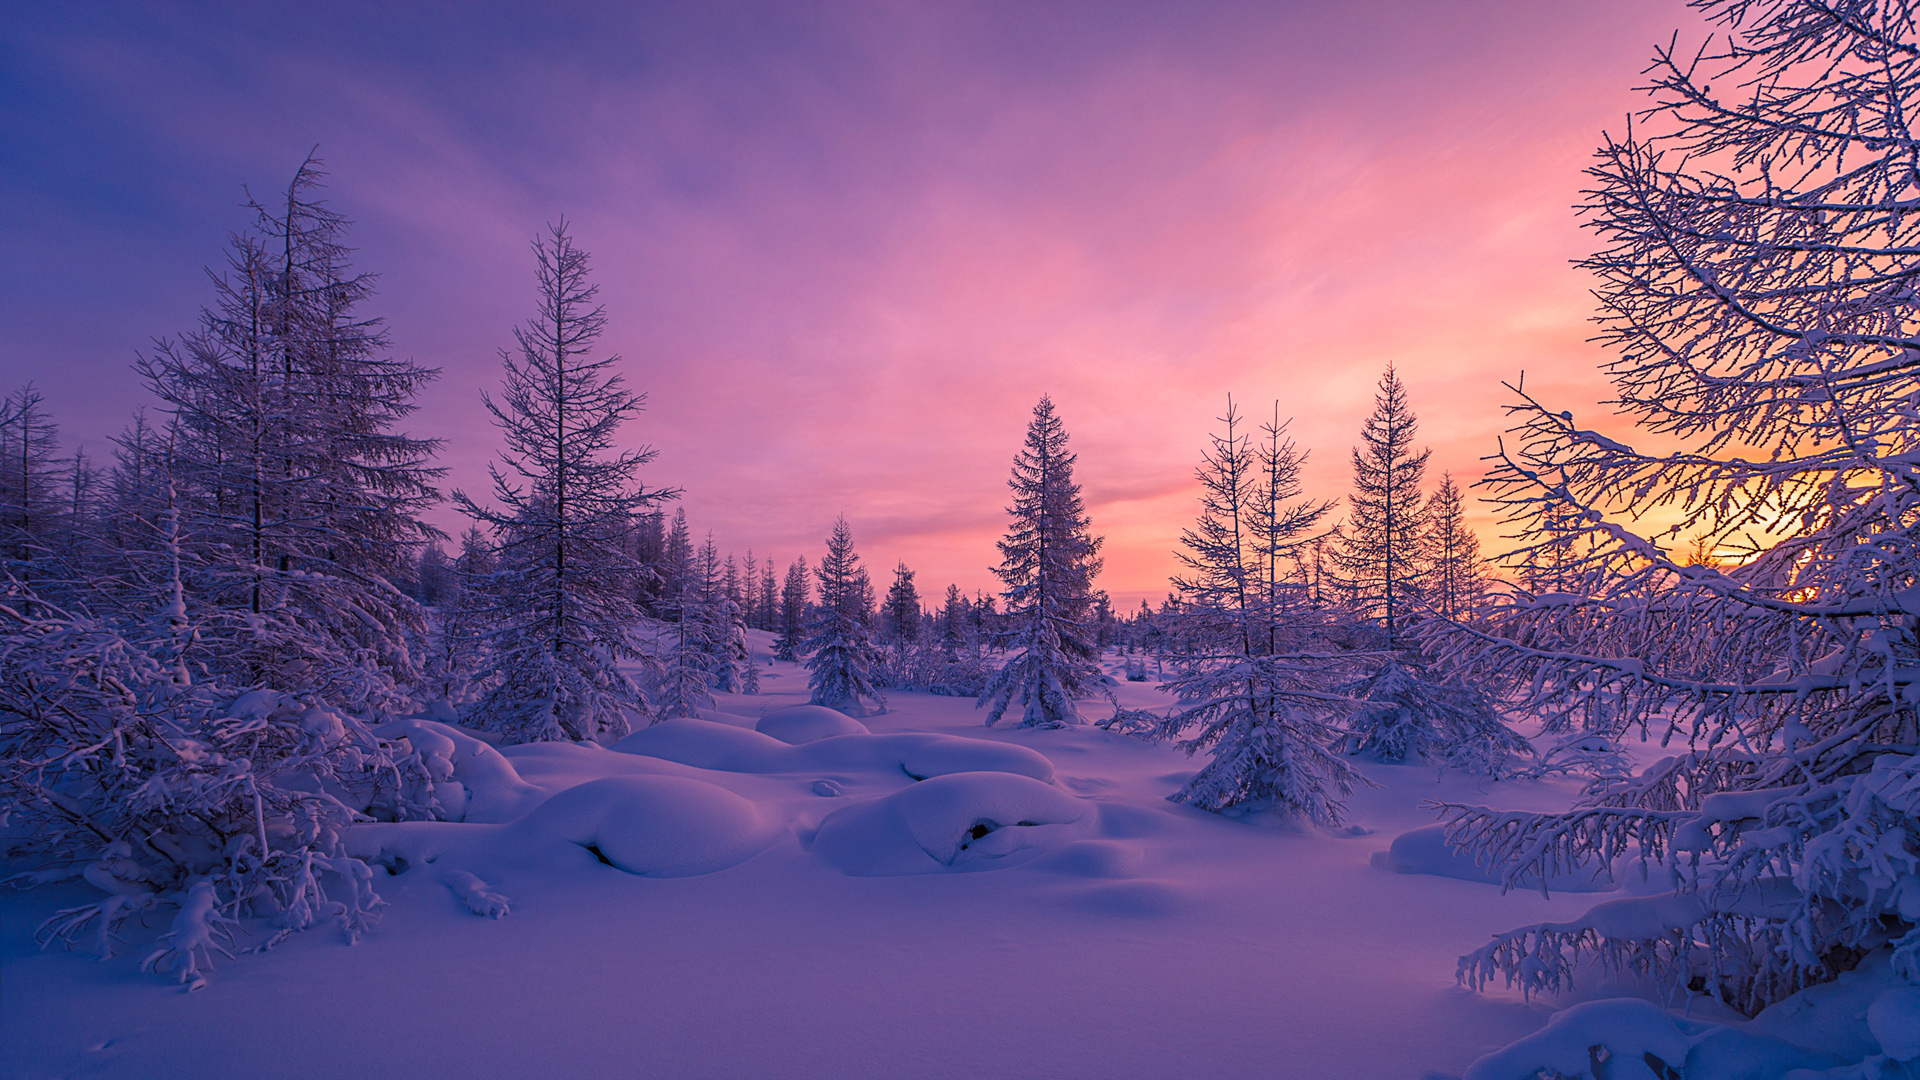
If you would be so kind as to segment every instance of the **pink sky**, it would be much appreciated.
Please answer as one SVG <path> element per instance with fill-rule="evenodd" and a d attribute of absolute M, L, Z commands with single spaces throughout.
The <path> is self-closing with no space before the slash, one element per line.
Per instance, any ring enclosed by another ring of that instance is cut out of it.
<path fill-rule="evenodd" d="M 477 394 L 497 378 L 497 350 L 533 308 L 530 238 L 563 212 L 595 259 L 614 350 L 651 407 L 630 435 L 659 449 L 649 482 L 684 487 L 688 517 L 727 549 L 812 558 L 843 511 L 876 578 L 904 558 L 923 590 L 989 588 L 1009 466 L 1035 399 L 1052 393 L 1071 434 L 1096 531 L 1107 536 L 1104 586 L 1126 605 L 1164 594 L 1178 535 L 1193 513 L 1192 469 L 1229 391 L 1256 417 L 1280 400 L 1319 498 L 1345 492 L 1350 449 L 1383 367 L 1397 364 L 1434 452 L 1431 469 L 1476 479 L 1503 423 L 1501 380 L 1517 377 L 1578 412 L 1602 397 L 1585 280 L 1567 264 L 1592 246 L 1570 211 L 1602 127 L 1620 128 L 1651 45 L 1699 22 L 1676 2 L 1616 3 L 678 5 L 628 15 L 625 5 L 565 7 L 550 24 L 487 8 L 350 8 L 325 24 L 296 5 L 182 15 L 129 7 L 118 16 L 42 13 L 0 33 L 0 145 L 0 236 L 14 264 L 0 275 L 0 383 L 38 382 L 69 436 L 98 453 L 142 394 L 125 365 L 149 338 L 185 329 L 208 294 L 197 268 L 216 263 L 244 184 L 272 189 L 317 142 L 366 269 L 377 271 L 396 351 L 445 370 L 413 427 L 448 439 L 449 484 L 480 493 L 495 441 Z"/>

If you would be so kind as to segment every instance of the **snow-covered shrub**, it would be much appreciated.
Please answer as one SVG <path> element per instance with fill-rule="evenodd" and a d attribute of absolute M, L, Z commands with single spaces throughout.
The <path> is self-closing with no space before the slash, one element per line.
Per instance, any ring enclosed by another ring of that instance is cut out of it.
<path fill-rule="evenodd" d="M 1511 559 L 1524 583 L 1479 625 L 1430 626 L 1427 644 L 1455 669 L 1562 730 L 1583 725 L 1609 737 L 1634 727 L 1688 747 L 1638 777 L 1598 783 L 1583 804 L 1563 814 L 1522 814 L 1475 806 L 1445 807 L 1453 838 L 1488 862 L 1545 879 L 1571 865 L 1632 857 L 1670 877 L 1674 895 L 1600 906 L 1584 919 L 1517 929 L 1462 962 L 1467 982 L 1507 979 L 1533 991 L 1561 988 L 1585 956 L 1754 1010 L 1884 950 L 1910 979 L 1920 971 L 1920 441 L 1920 291 L 1915 290 L 1915 120 L 1920 111 L 1920 35 L 1911 3 L 1704 2 L 1727 37 L 1703 56 L 1659 50 L 1650 73 L 1654 103 L 1626 137 L 1602 146 L 1585 210 L 1607 246 L 1584 263 L 1596 275 L 1617 406 L 1672 450 L 1633 448 L 1517 391 L 1516 426 L 1486 483 L 1524 546 Z M 1651 532 L 1648 514 L 1681 524 Z M 1687 557 L 1682 529 L 1706 557 Z"/>
<path fill-rule="evenodd" d="M 264 916 L 278 929 L 267 943 L 334 917 L 351 937 L 365 927 L 379 905 L 366 865 L 345 856 L 340 843 L 346 826 L 370 812 L 389 817 L 429 817 L 436 811 L 431 779 L 416 753 L 378 738 L 364 723 L 315 697 L 197 680 L 193 629 L 176 605 L 152 624 L 129 629 L 54 607 L 15 585 L 0 598 L 0 820 L 6 828 L 6 857 L 21 885 L 81 877 L 104 892 L 102 899 L 62 911 L 42 929 L 43 937 L 71 942 L 87 934 L 106 955 L 126 921 L 171 906 L 177 915 L 147 966 L 171 969 L 190 987 L 203 983 L 206 964 L 248 919 Z"/>
<path fill-rule="evenodd" d="M 1516 755 L 1530 755 L 1530 744 L 1508 726 L 1491 701 L 1483 694 L 1457 680 L 1434 682 L 1409 664 L 1391 658 L 1379 671 L 1335 688 L 1360 702 L 1346 722 L 1344 740 L 1349 753 L 1368 754 L 1382 761 L 1397 762 L 1416 759 L 1496 776 L 1512 771 Z"/>

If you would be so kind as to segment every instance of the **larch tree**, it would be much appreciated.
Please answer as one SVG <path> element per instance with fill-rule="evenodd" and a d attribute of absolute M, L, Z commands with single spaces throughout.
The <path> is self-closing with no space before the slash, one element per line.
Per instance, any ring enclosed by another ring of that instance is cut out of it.
<path fill-rule="evenodd" d="M 1460 804 L 1447 808 L 1451 838 L 1517 880 L 1541 880 L 1639 855 L 1663 864 L 1678 889 L 1672 895 L 1617 901 L 1589 917 L 1516 929 L 1461 962 L 1466 982 L 1504 978 L 1534 992 L 1562 989 L 1590 959 L 1719 998 L 1748 1013 L 1878 955 L 1905 979 L 1920 980 L 1920 935 L 1911 877 L 1920 861 L 1920 481 L 1919 177 L 1920 38 L 1911 4 L 1768 0 L 1698 4 L 1722 34 L 1700 53 L 1660 48 L 1648 72 L 1651 103 L 1623 137 L 1604 140 L 1582 208 L 1601 248 L 1581 264 L 1594 275 L 1615 400 L 1655 447 L 1631 446 L 1621 431 L 1597 432 L 1515 387 L 1514 424 L 1485 485 L 1523 545 L 1508 561 L 1524 575 L 1552 560 L 1553 592 L 1519 591 L 1496 603 L 1485 624 L 1437 625 L 1429 647 L 1560 728 L 1582 722 L 1612 736 L 1634 729 L 1681 745 L 1634 777 L 1596 783 L 1582 804 L 1565 813 L 1521 813 Z M 1702 532 L 1719 565 L 1687 560 L 1688 535 Z"/>
<path fill-rule="evenodd" d="M 1093 535 L 1073 469 L 1077 456 L 1067 450 L 1068 436 L 1049 397 L 1043 396 L 1035 407 L 1023 448 L 1015 460 L 1009 485 L 1013 493 L 1008 533 L 998 544 L 1003 560 L 995 572 L 1003 581 L 1010 649 L 1018 650 L 992 676 L 977 701 L 988 708 L 987 726 L 997 724 L 1015 701 L 1024 706 L 1019 727 L 1059 727 L 1082 722 L 1076 701 L 1103 689 L 1091 619 L 1093 580 L 1100 568 L 1100 538 Z"/>
<path fill-rule="evenodd" d="M 1213 759 L 1170 799 L 1214 812 L 1267 810 L 1324 824 L 1338 822 L 1344 797 L 1359 775 L 1336 749 L 1340 718 L 1351 703 L 1329 687 L 1349 661 L 1316 646 L 1313 631 L 1321 617 L 1308 601 L 1304 584 L 1290 569 L 1330 505 L 1301 499 L 1299 476 L 1302 459 L 1277 421 L 1264 427 L 1260 446 L 1240 430 L 1240 418 L 1231 400 L 1196 476 L 1201 484 L 1201 515 L 1183 534 L 1179 558 L 1188 571 L 1173 580 L 1182 601 L 1171 627 L 1187 645 L 1177 657 L 1176 676 L 1165 684 L 1181 705 L 1161 726 L 1188 754 L 1210 749 Z"/>
<path fill-rule="evenodd" d="M 494 685 L 468 715 L 469 722 L 515 741 L 615 739 L 629 732 L 628 710 L 645 714 L 648 705 L 620 663 L 650 659 L 634 633 L 641 620 L 637 584 L 647 570 L 632 557 L 624 540 L 629 520 L 679 492 L 642 487 L 636 473 L 655 454 L 650 448 L 618 449 L 617 434 L 644 406 L 644 396 L 626 389 L 614 356 L 592 356 L 607 319 L 589 277 L 589 259 L 561 220 L 534 243 L 540 299 L 538 314 L 515 332 L 517 348 L 502 351 L 503 379 L 499 396 L 482 395 L 504 442 L 500 463 L 492 466 L 493 505 L 484 505 L 459 491 L 454 495 L 463 512 L 495 530 L 499 564 L 488 590 L 494 637 L 487 676 Z"/>
<path fill-rule="evenodd" d="M 359 312 L 373 290 L 374 276 L 350 270 L 344 218 L 316 197 L 324 172 L 310 156 L 279 198 L 253 203 L 255 228 L 232 239 L 227 272 L 212 276 L 217 296 L 196 331 L 159 344 L 136 365 L 170 417 L 164 452 L 188 557 L 188 596 L 202 622 L 209 663 L 242 682 L 319 692 L 338 704 L 369 708 L 396 705 L 418 672 L 415 652 L 426 629 L 421 607 L 396 587 L 418 545 L 439 535 L 418 517 L 438 496 L 432 485 L 442 470 L 429 464 L 439 440 L 415 438 L 398 429 L 415 408 L 414 396 L 437 372 L 391 356 L 381 321 Z"/>
<path fill-rule="evenodd" d="M 807 657 L 811 702 L 858 716 L 867 714 L 865 702 L 872 701 L 884 708 L 885 698 L 873 684 L 871 675 L 879 656 L 870 636 L 871 585 L 854 549 L 852 532 L 844 517 L 838 518 L 827 540 L 827 550 L 815 572 L 818 584 L 818 601 L 814 608 L 801 650 Z"/>
<path fill-rule="evenodd" d="M 1351 452 L 1355 487 L 1349 499 L 1349 514 L 1329 552 L 1341 591 L 1356 614 L 1383 627 L 1389 649 L 1395 646 L 1412 613 L 1411 604 L 1424 568 L 1422 541 L 1427 517 L 1420 486 L 1430 451 L 1412 452 L 1418 423 L 1395 370 L 1390 366 L 1380 379 L 1374 410 L 1362 428 L 1362 443 Z"/>

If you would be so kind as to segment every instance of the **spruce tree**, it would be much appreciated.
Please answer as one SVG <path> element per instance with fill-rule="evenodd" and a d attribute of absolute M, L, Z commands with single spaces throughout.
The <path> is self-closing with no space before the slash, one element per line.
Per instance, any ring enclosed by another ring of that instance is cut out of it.
<path fill-rule="evenodd" d="M 1077 457 L 1067 450 L 1068 436 L 1049 397 L 1043 396 L 1035 407 L 1022 451 L 1016 457 L 1009 486 L 1013 493 L 1008 534 L 998 543 L 1003 559 L 996 572 L 1003 582 L 1011 647 L 1019 650 L 993 675 L 977 702 L 989 706 L 987 726 L 996 724 L 1016 699 L 1024 706 L 1020 727 L 1059 727 L 1082 722 L 1075 701 L 1101 688 L 1091 621 L 1092 581 L 1102 565 L 1097 554 L 1102 540 L 1092 535 L 1073 469 Z"/>
<path fill-rule="evenodd" d="M 1393 648 L 1408 622 L 1419 579 L 1425 568 L 1421 542 L 1427 516 L 1419 486 L 1430 451 L 1411 451 L 1418 424 L 1396 371 L 1390 366 L 1381 378 L 1373 412 L 1362 429 L 1362 445 L 1353 449 L 1354 486 L 1348 518 L 1340 530 L 1338 543 L 1329 552 L 1345 598 L 1358 616 L 1375 622 L 1384 630 L 1389 648 Z"/>
<path fill-rule="evenodd" d="M 490 467 L 495 505 L 485 507 L 462 492 L 455 495 L 464 512 L 496 530 L 500 566 L 488 590 L 495 637 L 488 675 L 496 684 L 470 715 L 470 722 L 516 741 L 619 738 L 629 731 L 626 710 L 646 712 L 646 702 L 619 662 L 646 658 L 634 633 L 642 617 L 636 601 L 637 586 L 646 574 L 623 543 L 627 521 L 678 491 L 642 487 L 635 474 L 655 453 L 649 448 L 616 450 L 619 427 L 643 408 L 644 396 L 625 389 L 615 356 L 592 358 L 593 347 L 606 322 L 584 251 L 575 245 L 564 219 L 534 243 L 540 296 L 539 313 L 515 333 L 517 350 L 502 352 L 503 380 L 500 397 L 482 396 L 505 442 L 500 464 Z"/>
<path fill-rule="evenodd" d="M 872 683 L 871 672 L 879 657 L 871 641 L 869 621 L 871 586 L 855 552 L 851 530 L 844 517 L 838 518 L 827 540 L 827 552 L 815 572 L 820 592 L 802 649 L 807 655 L 811 703 L 834 708 L 852 715 L 866 715 L 865 701 L 872 700 L 884 708 L 885 698 Z"/>

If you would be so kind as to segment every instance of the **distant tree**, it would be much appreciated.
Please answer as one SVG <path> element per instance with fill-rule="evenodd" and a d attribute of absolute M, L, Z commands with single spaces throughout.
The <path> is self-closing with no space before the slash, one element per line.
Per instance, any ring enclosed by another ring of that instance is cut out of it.
<path fill-rule="evenodd" d="M 775 654 L 780 659 L 791 661 L 798 660 L 805 637 L 811 587 L 804 556 L 796 558 L 787 570 L 780 596 L 780 622 Z"/>
<path fill-rule="evenodd" d="M 1462 617 L 1476 610 L 1486 596 L 1488 580 L 1477 537 L 1465 524 L 1462 496 L 1449 473 L 1443 473 L 1440 485 L 1428 505 L 1429 521 L 1425 542 L 1424 562 L 1428 568 L 1424 592 L 1428 603 L 1441 617 L 1450 619 Z"/>
<path fill-rule="evenodd" d="M 676 508 L 666 539 L 663 571 L 662 594 L 671 598 L 678 598 L 693 581 L 695 553 L 684 508 Z"/>
<path fill-rule="evenodd" d="M 27 568 L 46 554 L 60 500 L 57 492 L 59 488 L 58 430 L 45 409 L 43 395 L 30 384 L 19 389 L 0 402 L 0 539 L 8 567 L 16 574 L 32 574 Z"/>
<path fill-rule="evenodd" d="M 952 663 L 968 645 L 972 635 L 970 606 L 956 584 L 949 584 L 937 621 L 940 648 L 945 660 Z"/>
<path fill-rule="evenodd" d="M 918 638 L 921 625 L 920 599 L 914 584 L 914 573 L 903 561 L 898 563 L 882 609 L 882 630 L 885 638 L 904 647 L 912 645 Z"/>
<path fill-rule="evenodd" d="M 1407 623 L 1412 599 L 1425 568 L 1421 543 L 1427 517 L 1420 485 L 1430 451 L 1412 452 L 1418 421 L 1407 402 L 1404 388 L 1391 365 L 1381 378 L 1373 412 L 1362 429 L 1362 445 L 1353 450 L 1354 487 L 1348 518 L 1341 528 L 1338 543 L 1328 552 L 1338 573 L 1342 591 L 1358 615 L 1377 622 L 1384 630 L 1391 649 Z"/>
<path fill-rule="evenodd" d="M 871 673 L 878 656 L 871 640 L 869 623 L 871 587 L 853 545 L 853 535 L 844 517 L 838 518 L 827 540 L 827 552 L 815 572 L 820 594 L 802 647 L 810 673 L 811 702 L 855 715 L 866 715 L 865 701 L 872 700 L 884 708 L 885 698 L 872 684 Z"/>
<path fill-rule="evenodd" d="M 630 730 L 625 711 L 646 712 L 647 704 L 619 663 L 646 659 L 634 632 L 642 617 L 635 598 L 646 571 L 628 552 L 622 538 L 630 517 L 679 492 L 641 487 L 635 474 L 655 453 L 649 448 L 616 450 L 618 429 L 642 408 L 645 397 L 625 389 L 614 357 L 589 358 L 606 320 L 588 276 L 588 255 L 575 245 L 563 219 L 534 244 L 540 292 L 540 312 L 516 333 L 517 351 L 504 351 L 501 397 L 482 396 L 505 440 L 501 466 L 490 467 L 496 506 L 484 506 L 459 491 L 454 496 L 464 512 L 497 531 L 500 565 L 488 589 L 495 634 L 488 675 L 496 684 L 469 714 L 470 722 L 516 741 L 618 738 Z"/>
<path fill-rule="evenodd" d="M 1077 457 L 1067 450 L 1068 436 L 1049 397 L 1043 396 L 1035 408 L 1022 451 L 1016 457 L 1009 485 L 1013 493 L 1008 534 L 998 545 L 1004 559 L 996 572 L 1004 583 L 1011 647 L 1020 650 L 996 671 L 977 701 L 989 708 L 987 726 L 997 724 L 1015 699 L 1024 705 L 1020 727 L 1058 727 L 1082 722 L 1075 701 L 1102 688 L 1091 624 L 1092 580 L 1101 567 L 1099 538 L 1092 535 L 1073 469 Z"/>

